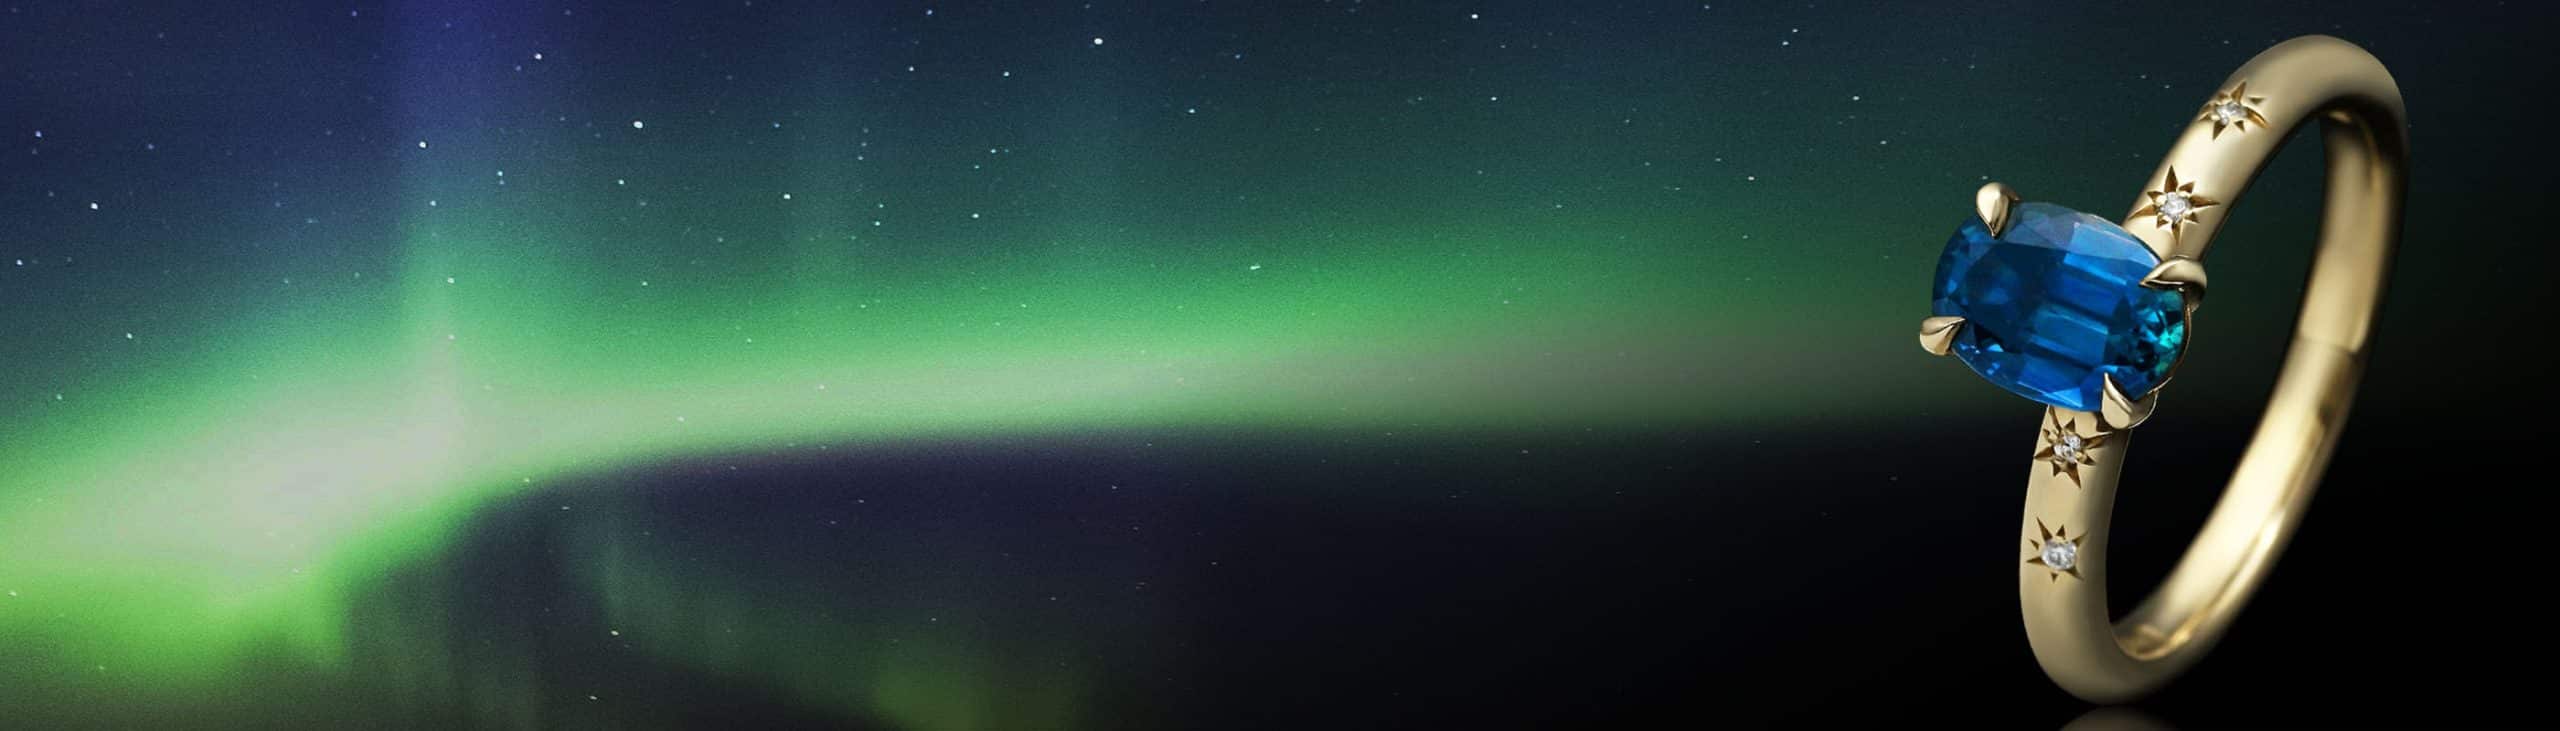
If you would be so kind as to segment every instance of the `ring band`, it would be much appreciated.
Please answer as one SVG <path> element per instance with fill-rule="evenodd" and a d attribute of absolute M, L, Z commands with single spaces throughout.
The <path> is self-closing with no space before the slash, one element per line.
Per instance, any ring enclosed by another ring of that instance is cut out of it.
<path fill-rule="evenodd" d="M 2120 226 L 2045 204 L 2021 203 L 2009 187 L 1993 182 L 1978 192 L 1975 212 L 1940 260 L 1934 316 L 1924 321 L 1919 339 L 1933 354 L 1955 354 L 1991 381 L 2046 404 L 2020 526 L 2026 545 L 2018 582 L 2023 621 L 2036 658 L 2053 682 L 2082 699 L 2103 704 L 2130 700 L 2160 687 L 2201 658 L 2227 629 L 2293 534 L 2337 440 L 2352 401 L 2399 227 L 2407 161 L 2404 113 L 2399 88 L 2378 60 L 2352 44 L 2322 35 L 2278 43 L 2238 68 L 2189 122 Z M 2110 516 L 2132 429 L 2146 418 L 2186 345 L 2188 322 L 2204 293 L 2203 255 L 2234 201 L 2294 130 L 2311 119 L 2321 122 L 2327 162 L 2325 200 L 2315 257 L 2291 344 L 2269 403 L 2226 490 L 2197 537 L 2162 585 L 2121 620 L 2110 623 L 2106 593 Z"/>

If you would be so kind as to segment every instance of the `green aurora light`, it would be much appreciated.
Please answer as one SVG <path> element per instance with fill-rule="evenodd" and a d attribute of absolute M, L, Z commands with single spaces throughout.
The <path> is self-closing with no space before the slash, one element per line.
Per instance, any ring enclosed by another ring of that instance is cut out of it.
<path fill-rule="evenodd" d="M 602 247 L 570 230 L 533 231 L 444 203 L 410 218 L 397 305 L 380 314 L 290 311 L 239 327 L 185 365 L 79 393 L 82 401 L 106 405 L 0 445 L 0 546 L 1 632 L 142 683 L 218 683 L 247 656 L 286 645 L 315 668 L 339 666 L 349 650 L 349 593 L 404 562 L 434 553 L 481 502 L 566 476 L 644 460 L 812 445 L 1120 428 L 1502 429 L 1507 424 L 1623 426 L 1698 422 L 1707 402 L 1666 393 L 1703 393 L 1723 343 L 1695 318 L 1714 304 L 1689 283 L 1713 264 L 1666 241 L 1577 242 L 1572 231 L 1513 232 L 1514 241 L 1373 232 L 1356 241 L 1265 242 L 1274 249 L 1313 252 L 1255 263 L 1217 256 L 967 262 L 966 269 L 871 275 L 857 255 L 818 269 L 714 281 L 635 273 L 605 257 L 572 260 L 554 253 Z M 932 727 L 969 726 L 966 699 L 940 703 Z M 903 709 L 889 687 L 841 707 Z"/>

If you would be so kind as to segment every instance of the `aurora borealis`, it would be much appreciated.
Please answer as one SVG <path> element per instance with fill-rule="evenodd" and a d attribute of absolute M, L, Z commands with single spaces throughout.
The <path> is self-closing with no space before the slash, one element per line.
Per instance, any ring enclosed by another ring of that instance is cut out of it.
<path fill-rule="evenodd" d="M 1590 10 L 1529 4 L 865 4 L 287 2 L 259 8 L 18 2 L 0 13 L 0 602 L 0 706 L 34 719 L 285 724 L 385 715 L 491 727 L 682 724 L 667 708 L 734 705 L 805 710 L 811 720 L 908 728 L 1117 727 L 1110 719 L 1184 719 L 1128 679 L 1210 672 L 1190 639 L 1206 559 L 1169 552 L 1212 527 L 1255 533 L 1229 498 L 1334 517 L 1383 515 L 1473 500 L 1606 522 L 1681 501 L 1765 437 L 2018 415 L 2018 406 L 1912 347 L 1934 255 L 1986 176 L 2095 211 L 2127 198 L 2172 129 L 2231 64 L 2304 24 L 2263 16 L 2188 46 L 2199 59 L 2137 70 L 2119 64 L 2167 38 L 1950 44 L 1980 29 L 1823 7 L 1696 4 Z M 2241 409 L 2262 385 L 2301 272 L 2298 246 L 2222 250 L 2194 364 L 2180 401 Z M 2225 236 L 2307 241 L 2316 155 L 2288 155 Z M 583 670 L 613 652 L 666 669 L 655 689 L 731 683 L 648 706 Z M 2001 28 L 2089 21 L 2094 12 L 2019 6 Z M 489 582 L 483 572 L 532 555 L 558 572 Z M 2393 17 L 2367 10 L 2308 30 L 2393 29 Z M 2459 407 L 2383 392 L 2364 409 Z M 2437 301 L 2390 315 L 2416 321 L 2464 305 Z M 581 704 L 622 705 L 631 716 L 580 717 Z M 2409 278 L 2453 280 L 2417 261 Z"/>
<path fill-rule="evenodd" d="M 320 37 L 374 34 L 380 58 L 298 80 L 303 94 L 336 80 L 379 95 L 365 114 L 199 120 L 194 130 L 85 128 L 74 119 L 30 119 L 29 158 L 60 169 L 10 182 L 46 234 L 12 236 L 14 307 L 68 294 L 83 300 L 14 348 L 12 429 L 5 460 L 9 609 L 0 622 L 110 677 L 211 683 L 250 650 L 280 643 L 323 668 L 347 661 L 349 588 L 445 545 L 443 537 L 478 505 L 573 473 L 669 456 L 1060 430 L 1205 427 L 1449 428 L 1579 416 L 1603 423 L 1690 418 L 1653 392 L 1691 379 L 1709 347 L 1681 326 L 1705 298 L 1682 274 L 1700 259 L 1669 232 L 1645 239 L 1577 230 L 1585 214 L 1538 212 L 1496 225 L 1403 218 L 1382 207 L 1336 212 L 1356 179 L 1294 193 L 1268 182 L 1207 177 L 1250 150 L 1217 143 L 1275 127 L 1260 100 L 1192 91 L 1213 117 L 1073 91 L 1136 76 L 1148 45 L 1020 51 L 1015 58 L 950 58 L 953 48 L 889 50 L 938 33 L 912 19 L 839 19 L 846 36 L 788 34 L 768 45 L 728 43 L 729 61 L 688 68 L 637 58 L 653 49 L 589 42 L 590 21 L 450 8 L 398 7 L 262 21 L 326 23 Z M 1013 109 L 949 130 L 938 107 L 1011 90 Z M 774 31 L 769 11 L 729 19 L 741 35 Z M 131 175 L 237 179 L 157 188 Z M 78 176 L 109 167 L 127 177 L 81 185 Z M 226 124 L 260 127 L 253 138 L 204 131 Z M 733 70 L 799 67 L 733 83 Z M 172 138 L 133 150 L 127 135 Z"/>

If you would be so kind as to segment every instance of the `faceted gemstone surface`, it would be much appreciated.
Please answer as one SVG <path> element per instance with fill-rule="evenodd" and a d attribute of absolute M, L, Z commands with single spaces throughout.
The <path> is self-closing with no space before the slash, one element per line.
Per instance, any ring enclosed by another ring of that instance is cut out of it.
<path fill-rule="evenodd" d="M 2161 218 L 2173 221 L 2180 219 L 2193 210 L 2192 202 L 2189 197 L 2180 193 L 2172 192 L 2162 196 L 2157 205 L 2158 212 Z"/>
<path fill-rule="evenodd" d="M 1953 352 L 1978 374 L 2003 388 L 2041 403 L 2082 411 L 2096 411 L 2103 402 L 2103 383 L 2110 375 L 2128 397 L 2140 397 L 2167 379 L 2186 343 L 2187 326 L 2182 292 L 2145 287 L 2140 282 L 2161 260 L 2138 239 L 2113 222 L 2051 204 L 2025 203 L 2013 206 L 2009 231 L 1995 239 L 1978 217 L 1965 222 L 1947 244 L 1937 267 L 1932 314 L 1965 317 L 1953 344 Z"/>
<path fill-rule="evenodd" d="M 2084 446 L 2084 438 L 2076 434 L 2063 434 L 2052 446 L 2053 455 L 2057 461 L 2075 461 L 2079 459 Z"/>
<path fill-rule="evenodd" d="M 2244 106 L 2238 100 L 2226 100 L 2219 103 L 2213 108 L 2212 113 L 2219 121 L 2226 123 L 2236 122 L 2244 118 L 2246 113 Z"/>
<path fill-rule="evenodd" d="M 2077 550 L 2076 543 L 2057 539 L 2048 539 L 2041 548 L 2040 557 L 2046 565 L 2057 571 L 2068 571 L 2076 568 Z"/>

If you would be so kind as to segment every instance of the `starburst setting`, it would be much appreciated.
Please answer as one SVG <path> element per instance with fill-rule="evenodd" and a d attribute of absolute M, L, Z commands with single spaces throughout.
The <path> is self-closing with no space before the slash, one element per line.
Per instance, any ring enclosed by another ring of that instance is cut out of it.
<path fill-rule="evenodd" d="M 2268 126 L 2268 122 L 2257 109 L 2265 101 L 2265 97 L 2248 95 L 2245 80 L 2228 91 L 2219 94 L 2206 104 L 2196 121 L 2209 121 L 2213 123 L 2212 137 L 2217 139 L 2226 128 L 2232 128 L 2245 134 L 2252 124 L 2262 127 Z"/>
<path fill-rule="evenodd" d="M 2049 425 L 2042 430 L 2042 443 L 2034 458 L 2047 462 L 2052 467 L 2053 473 L 2069 477 L 2075 487 L 2080 485 L 2080 467 L 2094 465 L 2093 450 L 2103 445 L 2112 432 L 2099 431 L 2084 435 L 2076 430 L 2076 420 L 2062 420 L 2057 413 L 2049 409 Z"/>
<path fill-rule="evenodd" d="M 2202 208 L 2220 205 L 2220 201 L 2194 193 L 2195 182 L 2191 180 L 2181 183 L 2174 168 L 2167 171 L 2164 185 L 2159 189 L 2144 192 L 2150 203 L 2133 213 L 2134 217 L 2153 216 L 2159 228 L 2171 231 L 2174 238 L 2180 226 L 2196 220 Z"/>
<path fill-rule="evenodd" d="M 2086 537 L 2073 538 L 2068 535 L 2067 526 L 2048 530 L 2039 518 L 2037 523 L 2041 538 L 2027 540 L 2032 554 L 2024 563 L 2047 567 L 2050 573 L 2049 579 L 2057 581 L 2060 575 L 2068 574 L 2077 579 L 2083 578 L 2078 571 L 2079 545 Z"/>

